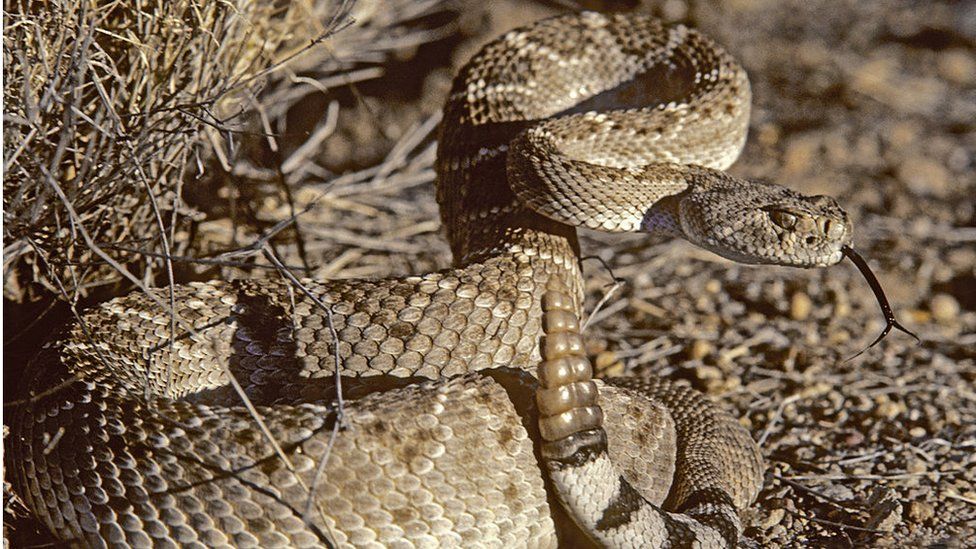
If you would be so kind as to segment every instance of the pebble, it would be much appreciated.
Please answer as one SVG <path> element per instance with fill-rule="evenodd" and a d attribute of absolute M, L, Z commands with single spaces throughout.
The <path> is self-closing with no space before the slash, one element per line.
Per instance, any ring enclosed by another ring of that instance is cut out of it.
<path fill-rule="evenodd" d="M 852 88 L 856 91 L 888 105 L 899 112 L 928 115 L 932 114 L 943 103 L 947 88 L 946 84 L 935 78 L 910 76 L 902 72 L 902 68 L 897 59 L 880 55 L 862 64 L 855 72 L 850 83 Z"/>
<path fill-rule="evenodd" d="M 901 523 L 903 507 L 897 497 L 897 493 L 891 489 L 879 487 L 872 492 L 868 502 L 871 507 L 870 512 L 870 518 L 867 523 L 868 528 L 879 530 L 886 532 L 892 532 Z"/>
<path fill-rule="evenodd" d="M 717 294 L 722 290 L 722 286 L 720 281 L 714 278 L 708 280 L 705 285 L 705 290 L 712 294 Z"/>
<path fill-rule="evenodd" d="M 909 503 L 907 511 L 908 518 L 914 522 L 925 522 L 934 517 L 935 513 L 934 507 L 929 503 L 922 501 L 913 501 Z"/>
<path fill-rule="evenodd" d="M 939 293 L 932 296 L 929 305 L 933 318 L 937 321 L 944 323 L 952 322 L 957 318 L 961 310 L 960 305 L 954 297 L 948 294 L 943 293 Z"/>
<path fill-rule="evenodd" d="M 596 369 L 602 376 L 609 377 L 615 377 L 623 374 L 625 369 L 624 364 L 613 351 L 603 351 L 596 355 L 595 362 Z"/>
<path fill-rule="evenodd" d="M 846 343 L 851 340 L 851 335 L 849 331 L 842 329 L 831 331 L 828 336 L 828 341 L 834 345 L 838 345 Z"/>
<path fill-rule="evenodd" d="M 929 196 L 946 197 L 953 187 L 951 174 L 943 165 L 928 158 L 918 155 L 913 155 L 902 162 L 897 171 L 898 178 L 908 185 L 911 190 L 918 195 Z"/>
<path fill-rule="evenodd" d="M 842 484 L 830 484 L 820 488 L 820 493 L 836 501 L 849 501 L 854 499 L 855 497 L 854 491 L 850 488 Z"/>
<path fill-rule="evenodd" d="M 808 319 L 813 309 L 813 303 L 810 297 L 805 292 L 797 292 L 792 295 L 790 303 L 790 315 L 793 320 L 800 321 Z"/>
<path fill-rule="evenodd" d="M 711 342 L 702 339 L 698 339 L 693 342 L 688 351 L 689 358 L 696 360 L 701 360 L 710 354 L 714 352 L 715 348 Z"/>
<path fill-rule="evenodd" d="M 891 125 L 888 130 L 887 137 L 890 142 L 892 147 L 899 150 L 904 149 L 915 144 L 919 136 L 919 131 L 917 125 L 909 122 L 899 122 Z"/>
<path fill-rule="evenodd" d="M 666 21 L 679 21 L 685 18 L 687 15 L 689 7 L 686 2 L 679 0 L 666 0 L 661 6 L 662 15 Z"/>
<path fill-rule="evenodd" d="M 779 508 L 771 510 L 763 519 L 761 523 L 762 530 L 768 530 L 777 525 L 782 521 L 786 514 L 785 509 Z"/>
<path fill-rule="evenodd" d="M 918 309 L 912 309 L 908 311 L 908 315 L 911 320 L 913 324 L 926 324 L 931 321 L 933 316 L 930 311 L 926 310 Z"/>
<path fill-rule="evenodd" d="M 970 50 L 962 49 L 953 49 L 945 52 L 939 57 L 938 64 L 939 73 L 945 78 L 959 84 L 970 84 L 976 82 L 976 60 Z"/>
<path fill-rule="evenodd" d="M 845 444 L 850 447 L 857 447 L 864 443 L 866 439 L 865 435 L 858 431 L 852 431 L 843 438 Z"/>
<path fill-rule="evenodd" d="M 790 141 L 783 155 L 783 166 L 782 171 L 786 177 L 795 176 L 808 172 L 816 159 L 822 143 L 815 135 L 814 137 L 795 138 Z"/>
<path fill-rule="evenodd" d="M 945 411 L 945 423 L 952 425 L 962 425 L 962 416 L 958 411 L 951 409 Z"/>
<path fill-rule="evenodd" d="M 770 147 L 775 145 L 780 141 L 781 135 L 781 130 L 777 125 L 770 123 L 765 123 L 760 126 L 756 134 L 756 140 L 765 146 Z"/>
<path fill-rule="evenodd" d="M 781 525 L 775 525 L 770 532 L 770 537 L 775 539 L 782 538 L 786 537 L 787 533 L 786 528 Z"/>
<path fill-rule="evenodd" d="M 875 414 L 880 417 L 886 418 L 890 420 L 895 418 L 901 414 L 907 411 L 907 407 L 903 402 L 893 401 L 889 399 L 886 395 L 882 395 L 875 399 L 877 406 L 875 409 Z"/>
<path fill-rule="evenodd" d="M 846 293 L 847 292 L 837 292 L 833 295 L 835 300 L 833 313 L 836 318 L 841 318 L 849 316 L 852 312 L 850 301 Z"/>
<path fill-rule="evenodd" d="M 928 466 L 924 460 L 916 458 L 911 458 L 908 463 L 906 469 L 910 473 L 917 474 L 924 473 L 928 470 Z M 914 429 L 920 429 L 919 427 Z"/>

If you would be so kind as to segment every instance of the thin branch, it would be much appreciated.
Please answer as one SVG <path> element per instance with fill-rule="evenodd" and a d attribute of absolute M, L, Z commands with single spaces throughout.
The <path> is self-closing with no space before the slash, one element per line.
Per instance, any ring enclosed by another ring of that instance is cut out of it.
<path fill-rule="evenodd" d="M 316 469 L 303 514 L 303 518 L 306 522 L 310 522 L 310 516 L 319 479 L 325 469 L 335 441 L 341 428 L 345 412 L 341 374 L 342 370 L 339 347 L 339 337 L 334 325 L 334 314 L 331 307 L 323 302 L 315 295 L 281 263 L 273 249 L 267 242 L 263 248 L 263 252 L 269 261 L 279 267 L 279 272 L 312 301 L 325 313 L 328 327 L 332 341 L 333 347 L 332 351 L 334 363 L 334 377 L 336 389 L 336 417 L 332 433 L 324 453 Z"/>

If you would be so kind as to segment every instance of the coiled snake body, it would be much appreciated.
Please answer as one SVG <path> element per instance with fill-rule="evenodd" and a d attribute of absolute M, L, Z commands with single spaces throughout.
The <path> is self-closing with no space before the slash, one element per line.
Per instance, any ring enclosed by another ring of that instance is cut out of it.
<path fill-rule="evenodd" d="M 830 198 L 800 196 L 782 187 L 734 179 L 720 171 L 734 161 L 745 139 L 749 106 L 748 79 L 734 60 L 702 35 L 681 26 L 668 28 L 646 17 L 583 13 L 546 20 L 507 34 L 483 48 L 459 73 L 444 111 L 438 157 L 438 198 L 457 268 L 418 276 L 372 281 L 304 282 L 308 295 L 285 281 L 264 280 L 189 284 L 176 289 L 177 330 L 172 342 L 167 290 L 118 298 L 88 312 L 49 345 L 29 367 L 31 397 L 14 411 L 7 463 L 16 490 L 56 536 L 83 545 L 291 546 L 354 545 L 551 546 L 583 535 L 610 546 L 730 546 L 740 532 L 736 510 L 750 503 L 761 483 L 761 459 L 754 443 L 735 421 L 695 392 L 656 379 L 593 381 L 578 339 L 582 290 L 575 226 L 614 231 L 666 231 L 738 261 L 805 266 L 832 265 L 850 238 L 850 221 Z M 335 363 L 339 362 L 347 400 L 335 443 Z M 233 387 L 235 380 L 257 408 L 249 412 Z M 332 308 L 335 340 L 323 306 Z"/>

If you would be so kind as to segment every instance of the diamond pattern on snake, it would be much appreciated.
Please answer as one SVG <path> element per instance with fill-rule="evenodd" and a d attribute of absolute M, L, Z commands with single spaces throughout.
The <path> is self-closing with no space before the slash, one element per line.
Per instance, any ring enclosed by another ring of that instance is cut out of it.
<path fill-rule="evenodd" d="M 594 380 L 580 340 L 582 285 L 577 228 L 669 234 L 738 262 L 823 267 L 841 261 L 852 240 L 852 221 L 831 197 L 805 196 L 773 184 L 738 179 L 725 173 L 746 142 L 751 90 L 745 71 L 720 47 L 694 29 L 664 25 L 646 16 L 580 13 L 543 20 L 505 34 L 484 47 L 458 73 L 443 112 L 437 160 L 437 198 L 456 266 L 443 271 L 382 280 L 303 281 L 308 293 L 276 280 L 213 281 L 176 287 L 176 331 L 172 332 L 168 289 L 122 297 L 93 308 L 55 337 L 28 369 L 30 398 L 14 409 L 7 461 L 15 490 L 55 536 L 82 545 L 270 547 L 553 546 L 589 541 L 609 547 L 734 547 L 741 530 L 738 513 L 756 497 L 764 469 L 758 447 L 734 418 L 693 390 L 656 378 Z M 336 380 L 341 380 L 347 400 L 336 437 Z M 236 383 L 255 408 L 243 406 Z"/>

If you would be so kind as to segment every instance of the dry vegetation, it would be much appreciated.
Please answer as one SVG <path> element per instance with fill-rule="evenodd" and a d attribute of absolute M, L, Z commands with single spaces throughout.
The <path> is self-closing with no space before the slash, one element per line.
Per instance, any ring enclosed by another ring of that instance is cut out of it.
<path fill-rule="evenodd" d="M 288 13 L 274 13 L 259 2 L 122 2 L 98 3 L 78 1 L 61 5 L 37 2 L 13 2 L 6 6 L 4 48 L 6 79 L 3 96 L 6 109 L 4 201 L 4 290 L 6 298 L 22 302 L 46 291 L 73 300 L 85 297 L 99 287 L 116 283 L 124 276 L 152 279 L 159 266 L 137 252 L 179 254 L 186 251 L 185 216 L 193 216 L 182 201 L 182 187 L 194 154 L 201 163 L 199 144 L 210 130 L 221 130 L 242 97 L 249 97 L 287 34 L 274 25 L 290 23 Z"/>
<path fill-rule="evenodd" d="M 750 72 L 755 96 L 750 142 L 734 172 L 838 197 L 854 218 L 857 248 L 872 262 L 900 318 L 922 337 L 921 345 L 898 333 L 853 361 L 844 361 L 870 342 L 883 325 L 873 296 L 850 264 L 814 271 L 741 267 L 677 243 L 586 234 L 585 249 L 604 258 L 624 282 L 591 318 L 586 337 L 603 376 L 649 371 L 686 381 L 728 404 L 761 442 L 768 465 L 765 491 L 747 517 L 746 543 L 767 546 L 968 545 L 976 535 L 976 207 L 976 9 L 966 2 L 729 0 L 717 2 L 666 0 L 643 6 L 663 18 L 693 24 L 732 50 Z M 19 322 L 9 322 L 5 356 L 27 358 L 42 340 L 23 330 L 30 319 L 50 328 L 62 303 L 84 305 L 139 285 L 231 276 L 277 276 L 257 249 L 266 243 L 296 272 L 322 279 L 418 273 L 450 265 L 432 193 L 433 132 L 451 73 L 483 41 L 511 27 L 564 9 L 562 1 L 544 5 L 502 1 L 489 7 L 440 1 L 342 2 L 206 2 L 133 3 L 66 2 L 59 12 L 46 3 L 5 3 L 4 288 L 6 309 L 22 313 Z M 591 309 L 606 294 L 608 277 L 597 262 L 587 262 Z"/>
<path fill-rule="evenodd" d="M 255 182 L 282 179 L 284 186 L 335 177 L 308 157 L 335 122 L 334 116 L 304 142 L 305 147 L 270 170 L 255 169 L 253 161 L 240 153 L 242 144 L 263 136 L 270 150 L 277 152 L 284 118 L 293 106 L 311 94 L 326 95 L 334 88 L 383 75 L 380 65 L 392 51 L 402 51 L 438 37 L 437 32 L 400 28 L 405 23 L 441 10 L 439 1 L 354 4 L 345 0 L 304 1 L 281 3 L 244 0 L 212 2 L 185 1 L 169 2 L 9 2 L 5 9 L 4 59 L 5 63 L 4 296 L 17 303 L 55 296 L 71 301 L 118 292 L 120 283 L 166 282 L 171 266 L 158 257 L 193 255 L 195 222 L 209 217 L 186 200 L 204 180 L 228 176 Z M 343 30 L 342 41 L 332 37 Z"/>

